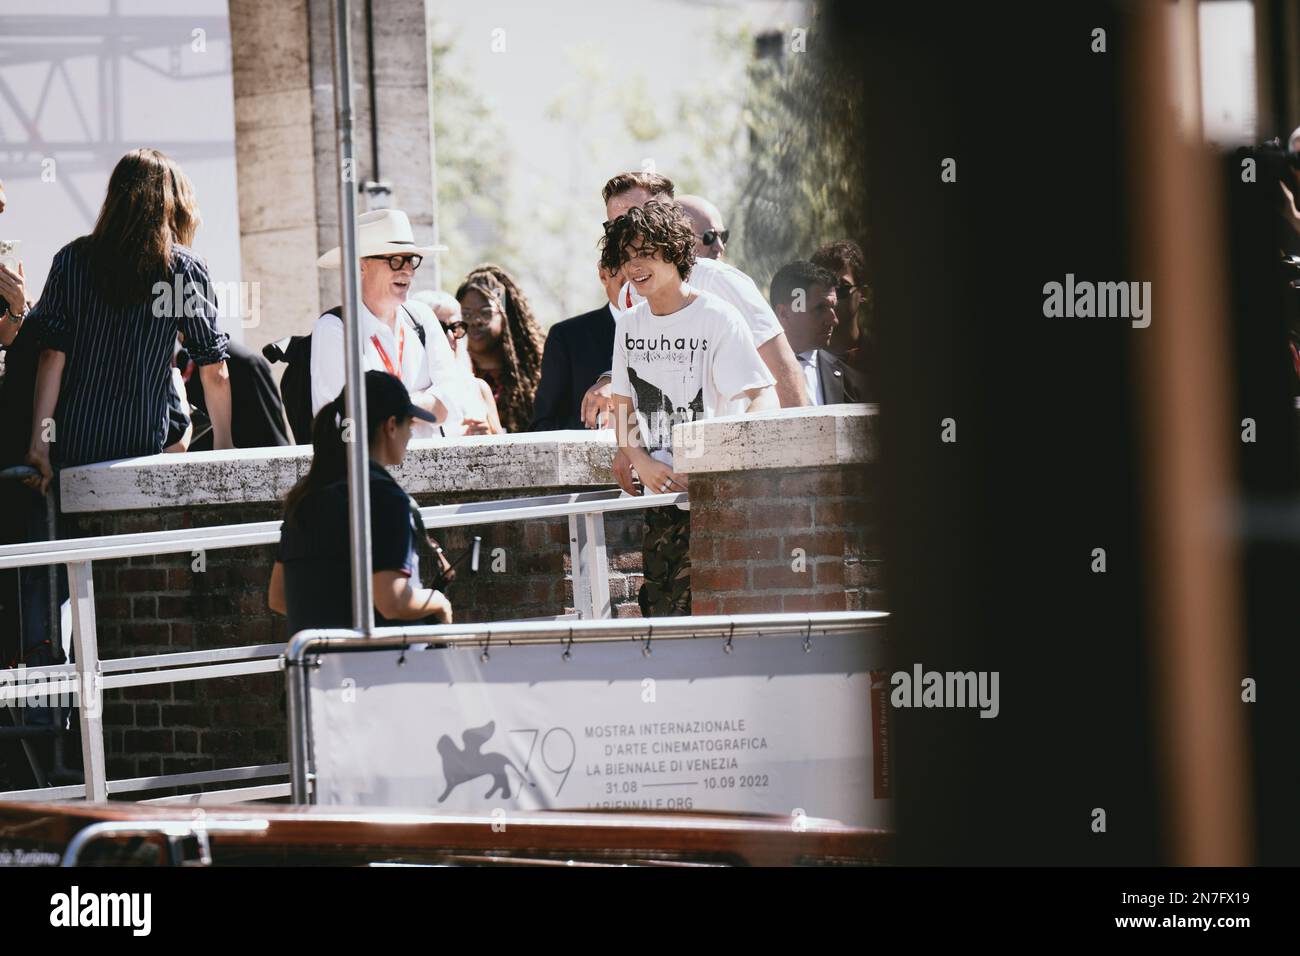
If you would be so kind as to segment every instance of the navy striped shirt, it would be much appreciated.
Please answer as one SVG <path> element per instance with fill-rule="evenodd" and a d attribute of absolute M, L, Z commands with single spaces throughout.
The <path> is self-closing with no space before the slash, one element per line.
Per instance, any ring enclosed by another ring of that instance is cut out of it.
<path fill-rule="evenodd" d="M 198 366 L 224 361 L 228 336 L 217 328 L 217 307 L 205 265 L 190 249 L 174 244 L 169 290 L 123 306 L 106 303 L 97 292 L 91 271 L 88 243 L 83 238 L 66 246 L 55 255 L 43 292 L 28 321 L 35 323 L 40 346 L 65 353 L 66 361 L 55 416 L 56 430 L 51 447 L 52 460 L 61 467 L 161 453 L 167 436 L 169 395 L 172 389 L 170 369 L 177 332 L 184 332 L 186 350 Z"/>

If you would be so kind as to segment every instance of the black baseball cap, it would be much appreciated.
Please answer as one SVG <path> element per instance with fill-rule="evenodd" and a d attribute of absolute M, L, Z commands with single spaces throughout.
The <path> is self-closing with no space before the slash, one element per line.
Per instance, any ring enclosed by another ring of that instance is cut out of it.
<path fill-rule="evenodd" d="M 437 417 L 430 412 L 415 405 L 411 402 L 408 390 L 398 378 L 384 371 L 371 370 L 366 372 L 366 388 L 367 420 L 372 425 L 385 421 L 390 417 L 404 418 L 412 417 L 437 425 Z"/>

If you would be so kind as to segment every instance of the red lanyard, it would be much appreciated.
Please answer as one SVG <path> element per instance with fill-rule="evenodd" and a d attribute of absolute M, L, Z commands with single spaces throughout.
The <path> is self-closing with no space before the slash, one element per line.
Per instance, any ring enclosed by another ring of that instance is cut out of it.
<path fill-rule="evenodd" d="M 398 332 L 399 344 L 398 361 L 396 371 L 386 351 L 383 347 L 377 335 L 372 335 L 372 341 L 387 372 L 400 380 L 405 338 L 405 330 L 404 325 L 400 324 L 400 317 L 398 318 L 399 326 Z"/>

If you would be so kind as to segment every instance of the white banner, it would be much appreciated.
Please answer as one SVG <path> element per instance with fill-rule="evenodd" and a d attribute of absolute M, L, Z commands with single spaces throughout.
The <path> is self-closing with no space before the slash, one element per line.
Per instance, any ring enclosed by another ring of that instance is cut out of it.
<path fill-rule="evenodd" d="M 479 647 L 409 651 L 400 667 L 400 652 L 326 654 L 310 678 L 310 725 L 317 804 L 460 810 L 629 808 L 714 810 L 804 815 L 875 827 L 889 826 L 888 712 L 883 630 L 814 637 L 805 652 L 803 634 L 737 638 L 727 654 L 720 639 L 656 641 L 645 657 L 639 643 L 575 644 L 566 662 L 558 644 L 492 648 L 485 663 Z"/>

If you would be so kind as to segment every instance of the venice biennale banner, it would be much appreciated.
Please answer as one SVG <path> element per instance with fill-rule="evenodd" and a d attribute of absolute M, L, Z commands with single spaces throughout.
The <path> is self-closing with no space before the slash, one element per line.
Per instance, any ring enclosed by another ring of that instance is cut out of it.
<path fill-rule="evenodd" d="M 715 810 L 803 815 L 868 826 L 889 826 L 890 775 L 887 678 L 883 629 L 806 637 L 801 633 L 736 639 L 728 653 L 725 639 L 655 640 L 646 656 L 642 641 L 595 644 L 553 645 L 502 647 L 469 647 L 324 655 L 310 676 L 310 728 L 317 803 L 457 810 L 587 809 L 600 808 Z"/>

